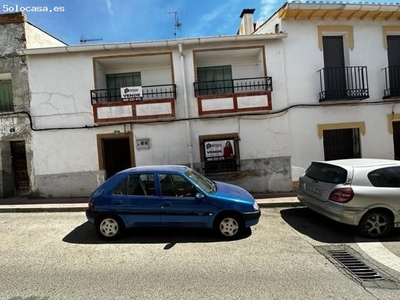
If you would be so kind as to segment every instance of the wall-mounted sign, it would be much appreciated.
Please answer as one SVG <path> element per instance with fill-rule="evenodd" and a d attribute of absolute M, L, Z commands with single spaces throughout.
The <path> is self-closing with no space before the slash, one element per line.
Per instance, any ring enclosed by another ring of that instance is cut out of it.
<path fill-rule="evenodd" d="M 142 87 L 140 86 L 134 86 L 132 87 L 122 87 L 121 90 L 121 98 L 125 101 L 129 101 L 142 100 Z"/>
<path fill-rule="evenodd" d="M 204 143 L 205 151 L 205 155 L 206 161 L 213 161 L 230 159 L 234 159 L 235 157 L 234 140 L 232 139 L 223 139 L 225 140 L 209 141 L 205 141 Z"/>

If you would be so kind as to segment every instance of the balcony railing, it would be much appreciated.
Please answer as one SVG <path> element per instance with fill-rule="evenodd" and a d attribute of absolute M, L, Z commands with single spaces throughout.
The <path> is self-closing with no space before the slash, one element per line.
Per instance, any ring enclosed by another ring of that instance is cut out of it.
<path fill-rule="evenodd" d="M 318 71 L 320 79 L 320 88 L 319 99 L 320 101 L 337 100 L 361 100 L 369 98 L 369 91 L 368 82 L 367 67 L 363 66 L 355 66 L 353 67 L 330 67 L 324 68 Z"/>
<path fill-rule="evenodd" d="M 213 95 L 222 94 L 242 93 L 260 91 L 272 91 L 272 77 L 258 77 L 256 78 L 247 78 L 226 80 L 206 81 L 194 82 L 194 86 L 195 96 Z"/>
<path fill-rule="evenodd" d="M 153 100 L 171 98 L 176 99 L 176 84 L 163 84 L 165 85 L 160 85 L 142 86 L 142 100 Z M 91 90 L 91 100 L 92 104 L 98 103 L 117 102 L 122 102 L 123 100 L 121 97 L 120 88 L 111 88 L 109 89 L 103 89 Z"/>
<path fill-rule="evenodd" d="M 384 82 L 385 86 L 384 93 L 384 98 L 399 97 L 400 97 L 400 66 L 390 66 L 383 69 L 384 77 Z"/>

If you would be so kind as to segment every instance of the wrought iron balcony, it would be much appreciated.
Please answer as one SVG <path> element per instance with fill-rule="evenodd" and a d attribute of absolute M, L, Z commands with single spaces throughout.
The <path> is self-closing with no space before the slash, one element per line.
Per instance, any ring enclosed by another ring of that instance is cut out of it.
<path fill-rule="evenodd" d="M 337 100 L 361 100 L 369 98 L 369 93 L 367 69 L 367 66 L 356 66 L 352 67 L 330 67 L 324 68 L 318 71 L 320 79 L 320 88 L 319 99 L 320 101 Z"/>
<path fill-rule="evenodd" d="M 142 86 L 142 100 L 172 99 L 176 99 L 176 84 L 163 84 L 165 85 L 160 85 Z M 96 103 L 118 102 L 122 102 L 123 100 L 121 96 L 120 88 L 112 88 L 108 89 L 99 89 L 90 91 L 91 95 L 91 99 L 92 105 Z"/>
<path fill-rule="evenodd" d="M 222 94 L 246 93 L 250 92 L 267 91 L 272 91 L 272 77 L 258 77 L 256 78 L 247 78 L 226 80 L 204 81 L 198 82 L 194 82 L 194 86 L 195 96 L 215 95 Z"/>
<path fill-rule="evenodd" d="M 384 77 L 384 82 L 385 86 L 384 93 L 384 98 L 400 97 L 400 66 L 390 66 L 383 69 Z"/>

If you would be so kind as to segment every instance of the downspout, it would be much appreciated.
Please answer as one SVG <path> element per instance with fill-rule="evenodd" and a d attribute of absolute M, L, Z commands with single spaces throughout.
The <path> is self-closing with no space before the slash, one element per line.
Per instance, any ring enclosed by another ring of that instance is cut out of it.
<path fill-rule="evenodd" d="M 183 85 L 183 93 L 185 112 L 186 125 L 187 135 L 187 142 L 189 153 L 189 162 L 190 168 L 193 168 L 193 153 L 192 149 L 191 132 L 191 126 L 189 118 L 189 108 L 188 101 L 186 84 L 185 63 L 184 56 L 182 48 L 182 43 L 179 43 L 178 46 L 181 62 L 181 69 Z"/>

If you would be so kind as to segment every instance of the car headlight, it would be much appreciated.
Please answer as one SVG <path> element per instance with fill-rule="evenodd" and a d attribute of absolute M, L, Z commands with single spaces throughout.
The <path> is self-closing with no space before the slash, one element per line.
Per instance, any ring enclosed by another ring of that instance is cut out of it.
<path fill-rule="evenodd" d="M 259 210 L 259 207 L 257 202 L 254 202 L 253 206 L 254 210 Z"/>

